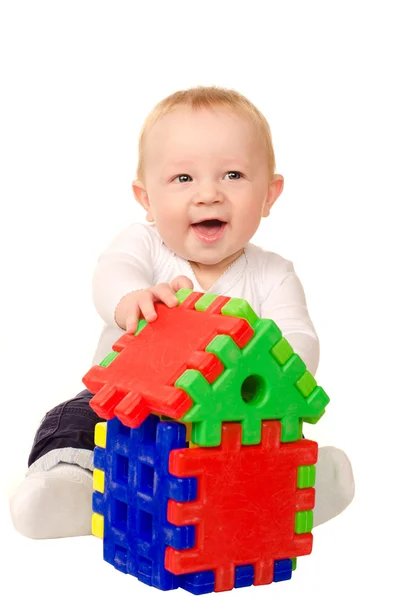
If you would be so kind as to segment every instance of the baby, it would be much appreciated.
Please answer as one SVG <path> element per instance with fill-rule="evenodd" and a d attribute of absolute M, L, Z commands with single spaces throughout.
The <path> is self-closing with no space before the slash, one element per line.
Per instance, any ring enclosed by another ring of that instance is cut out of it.
<path fill-rule="evenodd" d="M 156 318 L 156 303 L 161 302 L 170 307 L 177 307 L 176 290 L 186 288 L 246 299 L 260 317 L 273 319 L 314 376 L 319 360 L 319 342 L 308 312 L 304 291 L 291 262 L 278 255 L 250 243 L 263 218 L 268 217 L 271 209 L 283 190 L 283 177 L 275 173 L 275 158 L 269 126 L 263 114 L 246 98 L 235 91 L 214 87 L 199 87 L 174 93 L 159 103 L 147 118 L 140 137 L 137 178 L 133 183 L 133 194 L 145 211 L 148 224 L 133 224 L 118 235 L 99 258 L 93 279 L 94 305 L 105 323 L 93 361 L 97 365 L 112 349 L 113 344 L 125 331 L 134 332 L 141 317 L 152 323 Z M 31 538 L 50 538 L 90 534 L 91 528 L 91 506 L 94 435 L 95 424 L 100 420 L 88 405 L 92 394 L 85 390 L 75 397 L 49 411 L 37 431 L 29 459 L 27 476 L 11 498 L 10 510 L 14 525 L 19 532 Z M 336 516 L 348 506 L 354 495 L 354 481 L 349 460 L 342 450 L 332 447 L 319 448 L 316 488 L 315 526 Z"/>

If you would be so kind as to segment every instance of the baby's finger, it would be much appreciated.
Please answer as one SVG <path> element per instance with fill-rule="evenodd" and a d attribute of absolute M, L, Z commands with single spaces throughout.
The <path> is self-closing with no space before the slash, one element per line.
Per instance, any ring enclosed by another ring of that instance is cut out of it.
<path fill-rule="evenodd" d="M 138 323 L 140 315 L 140 309 L 138 303 L 135 303 L 129 307 L 128 312 L 126 316 L 126 332 L 129 333 L 135 333 Z"/>
<path fill-rule="evenodd" d="M 149 322 L 151 322 L 157 319 L 157 313 L 155 307 L 155 301 L 154 296 L 152 292 L 142 292 L 142 294 L 138 300 L 139 307 L 144 319 Z"/>
<path fill-rule="evenodd" d="M 169 284 L 161 284 L 156 286 L 156 287 L 152 289 L 153 294 L 157 300 L 165 304 L 170 308 L 177 306 L 179 302 L 175 294 L 171 288 Z"/>
<path fill-rule="evenodd" d="M 173 291 L 176 292 L 180 289 L 186 288 L 189 289 L 193 289 L 194 285 L 193 283 L 188 277 L 184 276 L 178 276 L 170 282 L 170 286 Z"/>

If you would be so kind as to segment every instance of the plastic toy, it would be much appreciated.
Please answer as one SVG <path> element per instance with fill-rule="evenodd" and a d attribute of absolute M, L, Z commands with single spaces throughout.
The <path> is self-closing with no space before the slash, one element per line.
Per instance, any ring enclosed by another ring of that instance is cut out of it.
<path fill-rule="evenodd" d="M 142 320 L 135 335 L 125 334 L 114 344 L 114 351 L 98 366 L 92 367 L 82 380 L 94 395 L 90 406 L 109 423 L 97 424 L 94 457 L 93 534 L 104 539 L 104 558 L 118 569 L 162 590 L 180 587 L 197 594 L 290 579 L 298 556 L 310 554 L 313 540 L 311 533 L 317 443 L 301 438 L 302 421 L 314 423 L 322 416 L 329 399 L 284 338 L 273 321 L 258 318 L 246 301 L 182 290 L 178 294 L 180 305 L 172 310 L 161 304 L 157 305 L 158 319 L 149 325 Z"/>

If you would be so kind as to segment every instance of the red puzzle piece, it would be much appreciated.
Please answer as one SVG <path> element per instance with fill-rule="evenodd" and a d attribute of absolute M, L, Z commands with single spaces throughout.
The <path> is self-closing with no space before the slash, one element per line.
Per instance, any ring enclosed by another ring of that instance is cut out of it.
<path fill-rule="evenodd" d="M 120 353 L 107 367 L 93 366 L 84 377 L 83 382 L 92 393 L 96 394 L 89 404 L 100 417 L 108 420 L 116 416 L 124 425 L 137 428 L 150 413 L 162 414 L 177 419 L 183 416 L 192 407 L 192 401 L 184 391 L 173 386 L 187 368 L 198 369 L 211 384 L 221 373 L 224 367 L 216 356 L 204 350 L 217 334 L 228 334 L 240 348 L 244 347 L 254 335 L 253 330 L 245 319 L 221 315 L 221 309 L 231 298 L 219 296 L 203 313 L 193 307 L 203 294 L 192 292 L 180 306 L 171 309 L 160 303 L 156 305 L 158 319 L 144 328 L 138 335 L 124 334 L 112 348 Z"/>
<path fill-rule="evenodd" d="M 281 423 L 277 421 L 263 421 L 261 445 L 241 446 L 241 425 L 236 423 L 223 423 L 221 446 L 213 448 L 194 448 L 173 450 L 170 454 L 169 472 L 178 477 L 198 477 L 198 493 L 196 501 L 183 503 L 169 500 L 167 518 L 174 525 L 196 525 L 196 541 L 193 549 L 177 550 L 170 547 L 166 549 L 165 568 L 177 575 L 187 573 L 210 570 L 215 571 L 215 591 L 231 590 L 234 586 L 235 566 L 254 564 L 254 585 L 270 584 L 273 580 L 274 561 L 309 554 L 312 549 L 312 533 L 294 534 L 296 511 L 313 510 L 315 488 L 297 489 L 297 466 L 315 464 L 317 460 L 318 444 L 312 441 L 302 440 L 292 443 L 281 443 Z"/>

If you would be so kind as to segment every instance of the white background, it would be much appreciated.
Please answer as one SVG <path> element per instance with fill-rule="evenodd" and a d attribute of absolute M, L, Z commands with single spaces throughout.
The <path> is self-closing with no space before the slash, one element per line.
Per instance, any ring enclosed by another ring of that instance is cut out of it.
<path fill-rule="evenodd" d="M 41 599 L 77 597 L 160 597 L 161 593 L 121 574 L 101 560 L 101 542 L 94 537 L 34 542 L 14 532 L 8 514 L 8 497 L 24 475 L 27 458 L 38 423 L 47 409 L 81 391 L 81 379 L 90 366 L 102 324 L 91 302 L 91 277 L 98 255 L 121 228 L 145 217 L 131 195 L 137 157 L 137 138 L 143 120 L 156 102 L 175 90 L 200 84 L 233 87 L 249 97 L 264 113 L 272 128 L 278 171 L 285 176 L 285 190 L 253 241 L 292 260 L 305 288 L 309 309 L 321 341 L 321 362 L 316 378 L 332 399 L 326 415 L 316 427 L 307 427 L 306 434 L 322 444 L 342 447 L 352 459 L 358 489 L 354 502 L 343 515 L 316 530 L 313 555 L 301 560 L 291 582 L 229 592 L 237 597 L 343 598 L 368 592 L 395 598 L 392 566 L 395 562 L 395 422 L 395 260 L 396 152 L 395 35 L 394 2 L 309 2 L 159 1 L 125 2 L 51 1 L 19 2 L 14 0 L 1 3 L 0 22 L 1 73 L 0 192 L 1 297 L 1 433 L 0 584 L 10 598 L 39 594 Z M 188 597 L 180 589 L 168 596 Z"/>

